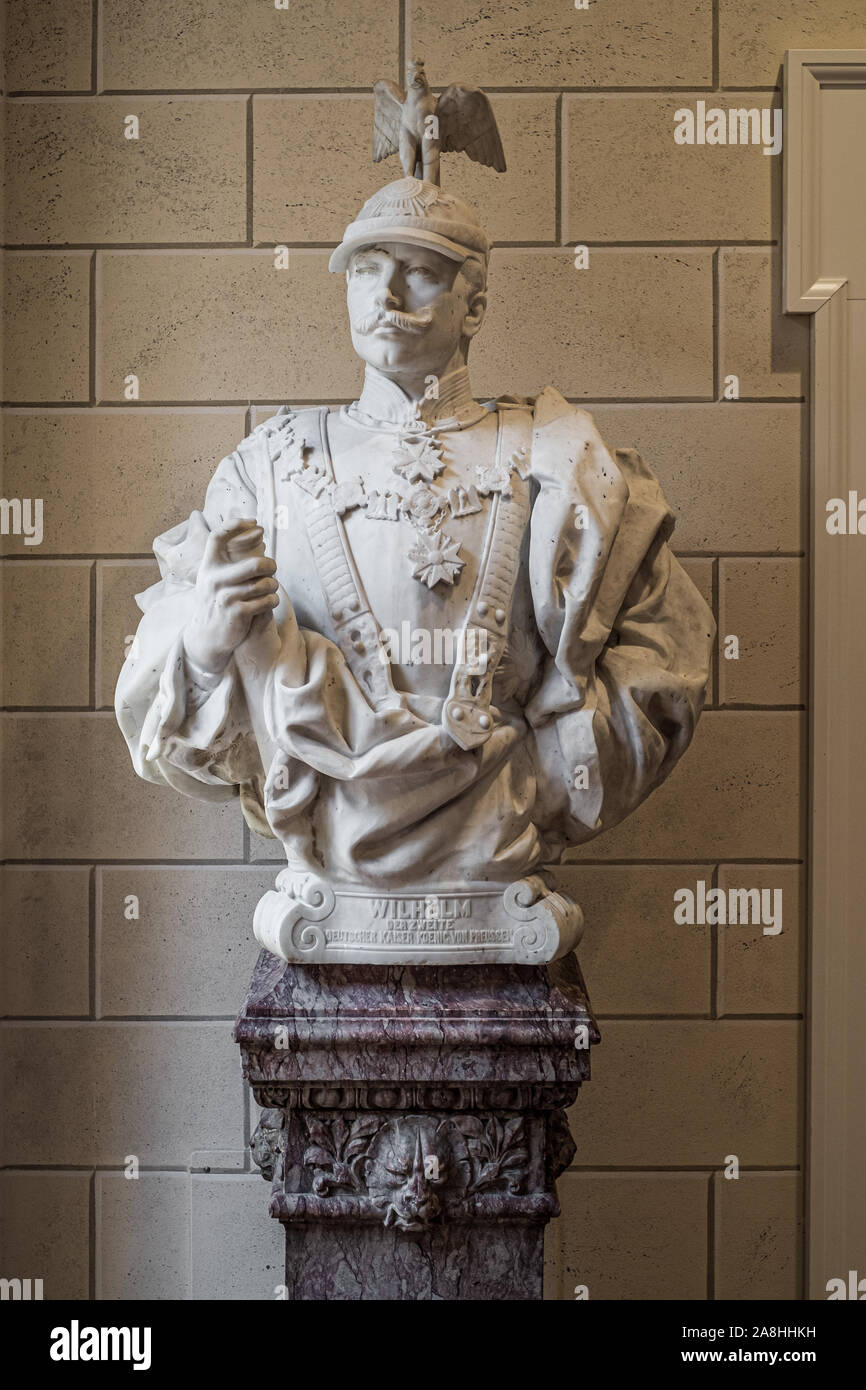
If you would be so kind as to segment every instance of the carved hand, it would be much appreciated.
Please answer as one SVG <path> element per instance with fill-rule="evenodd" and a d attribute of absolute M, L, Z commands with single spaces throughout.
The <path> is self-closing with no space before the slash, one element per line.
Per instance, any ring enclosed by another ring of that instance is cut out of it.
<path fill-rule="evenodd" d="M 184 649 L 191 662 L 202 671 L 216 675 L 224 670 L 237 647 L 246 639 L 255 621 L 266 622 L 270 620 L 270 613 L 278 604 L 275 561 L 264 554 L 262 528 L 250 520 L 243 520 L 209 536 L 197 577 L 195 613 L 184 632 Z"/>

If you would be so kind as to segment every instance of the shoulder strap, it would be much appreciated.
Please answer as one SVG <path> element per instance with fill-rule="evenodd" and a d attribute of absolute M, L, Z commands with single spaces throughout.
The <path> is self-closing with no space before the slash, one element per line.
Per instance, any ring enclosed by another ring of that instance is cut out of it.
<path fill-rule="evenodd" d="M 337 642 L 355 679 L 375 709 L 397 708 L 402 702 L 392 683 L 390 665 L 377 622 L 372 612 L 352 556 L 341 517 L 335 512 L 328 495 L 328 485 L 335 481 L 327 434 L 327 406 L 317 412 L 316 430 L 301 441 L 299 466 L 290 473 L 302 502 L 310 545 L 337 638 Z"/>
<path fill-rule="evenodd" d="M 530 450 L 533 423 L 531 409 L 509 405 L 497 408 L 498 428 L 493 474 L 505 481 L 491 496 L 491 510 L 478 575 L 462 633 L 448 697 L 443 707 L 442 724 L 458 746 L 467 749 L 480 745 L 488 739 L 495 723 L 490 704 L 493 679 L 506 645 L 515 583 L 518 576 L 523 538 L 530 511 Z"/>

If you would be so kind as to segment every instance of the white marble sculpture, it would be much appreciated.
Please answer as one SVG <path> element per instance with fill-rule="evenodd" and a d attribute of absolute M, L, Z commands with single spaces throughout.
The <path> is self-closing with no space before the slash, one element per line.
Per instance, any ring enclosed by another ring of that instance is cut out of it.
<path fill-rule="evenodd" d="M 222 802 L 238 795 L 249 824 L 281 841 L 288 864 L 256 908 L 255 931 L 264 947 L 287 960 L 318 962 L 545 962 L 573 948 L 583 923 L 579 907 L 553 888 L 548 869 L 564 852 L 623 820 L 670 772 L 692 737 L 703 702 L 713 630 L 711 613 L 668 547 L 674 519 L 652 473 L 633 450 L 608 451 L 589 416 L 547 386 L 536 399 L 474 400 L 467 365 L 470 345 L 484 318 L 490 242 L 471 208 L 431 182 L 405 176 L 370 197 L 330 260 L 331 270 L 345 275 L 352 342 L 366 366 L 361 396 L 348 407 L 281 408 L 219 464 L 201 509 L 154 542 L 163 578 L 138 598 L 144 615 L 119 681 L 115 708 L 139 776 L 193 796 Z"/>

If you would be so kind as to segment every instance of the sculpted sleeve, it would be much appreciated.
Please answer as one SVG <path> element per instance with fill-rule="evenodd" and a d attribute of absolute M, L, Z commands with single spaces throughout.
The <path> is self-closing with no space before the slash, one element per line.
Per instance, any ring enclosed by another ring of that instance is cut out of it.
<path fill-rule="evenodd" d="M 217 680 L 192 670 L 184 656 L 182 633 L 192 614 L 196 577 L 210 531 L 243 517 L 256 518 L 256 492 L 240 450 L 222 460 L 208 488 L 204 509 L 156 539 L 153 548 L 159 563 L 161 579 L 136 598 L 143 614 L 130 652 L 119 676 L 115 700 L 116 715 L 138 775 L 203 799 L 228 800 L 240 790 L 245 810 L 253 809 L 260 798 L 261 765 L 233 661 Z"/>
<path fill-rule="evenodd" d="M 538 822 L 551 858 L 620 822 L 667 777 L 691 740 L 704 700 L 715 627 L 711 611 L 667 546 L 675 520 L 656 480 L 635 450 L 608 451 L 587 412 L 572 407 L 550 387 L 536 401 L 532 467 L 538 488 L 530 523 L 530 579 L 537 626 L 547 652 L 541 680 L 525 712 L 535 738 Z"/>

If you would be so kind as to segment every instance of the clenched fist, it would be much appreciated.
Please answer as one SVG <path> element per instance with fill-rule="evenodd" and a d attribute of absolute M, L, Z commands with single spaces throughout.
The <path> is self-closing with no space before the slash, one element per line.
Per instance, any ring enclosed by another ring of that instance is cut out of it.
<path fill-rule="evenodd" d="M 253 623 L 270 621 L 269 613 L 278 605 L 276 563 L 264 553 L 262 528 L 250 520 L 243 520 L 209 536 L 197 577 L 195 612 L 183 635 L 184 649 L 193 666 L 204 672 L 216 675 L 224 670 L 236 649 L 249 635 Z"/>

